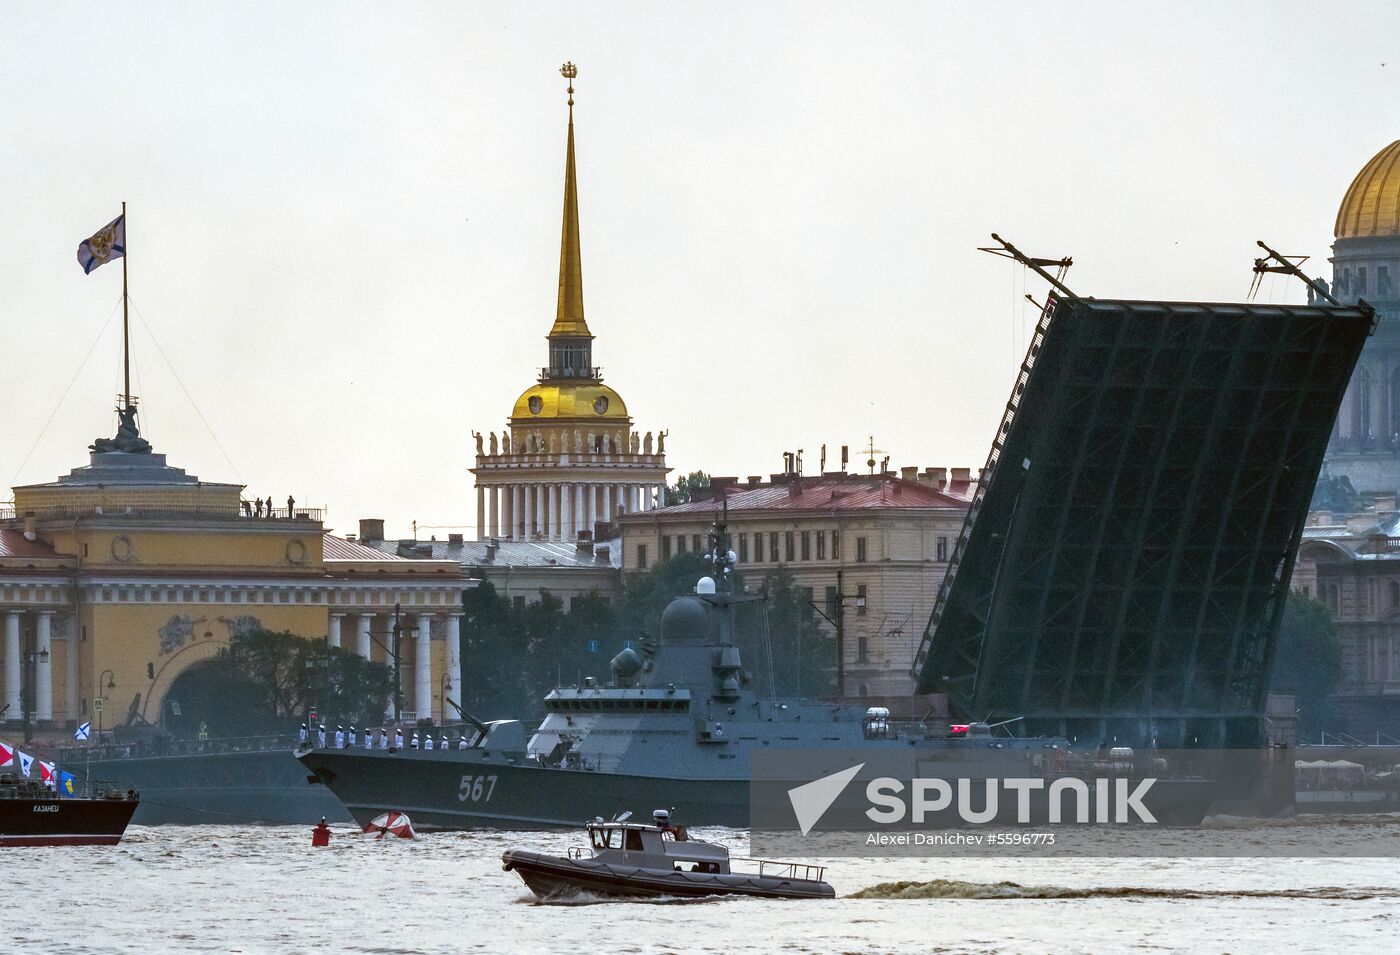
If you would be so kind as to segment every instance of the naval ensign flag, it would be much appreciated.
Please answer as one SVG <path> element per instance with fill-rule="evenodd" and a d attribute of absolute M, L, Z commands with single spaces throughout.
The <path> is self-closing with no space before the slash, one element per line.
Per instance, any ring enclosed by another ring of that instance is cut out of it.
<path fill-rule="evenodd" d="M 125 226 L 123 213 L 80 244 L 77 251 L 77 259 L 86 274 L 114 259 L 123 257 L 125 253 Z"/>

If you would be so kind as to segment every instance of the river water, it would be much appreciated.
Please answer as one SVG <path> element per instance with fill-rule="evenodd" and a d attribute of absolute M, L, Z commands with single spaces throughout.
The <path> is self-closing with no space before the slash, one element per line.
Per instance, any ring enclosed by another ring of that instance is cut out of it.
<path fill-rule="evenodd" d="M 329 849 L 311 849 L 308 827 L 132 827 L 119 848 L 4 849 L 7 881 L 0 951 L 82 953 L 236 952 L 251 953 L 346 952 L 379 955 L 475 952 L 637 953 L 642 952 L 1159 952 L 1367 952 L 1393 950 L 1400 933 L 1400 866 L 1392 859 L 1279 858 L 1143 859 L 910 858 L 830 860 L 829 877 L 840 897 L 831 901 L 755 901 L 536 903 L 515 874 L 501 871 L 500 853 L 513 845 L 563 852 L 581 833 L 429 833 L 414 841 L 376 841 L 347 827 L 336 829 Z M 1305 828 L 1320 844 L 1373 823 L 1340 820 Z M 745 832 L 707 828 L 694 834 L 746 852 Z M 1400 819 L 1389 819 L 1374 831 L 1393 831 Z M 1241 840 L 1260 836 L 1245 827 Z"/>

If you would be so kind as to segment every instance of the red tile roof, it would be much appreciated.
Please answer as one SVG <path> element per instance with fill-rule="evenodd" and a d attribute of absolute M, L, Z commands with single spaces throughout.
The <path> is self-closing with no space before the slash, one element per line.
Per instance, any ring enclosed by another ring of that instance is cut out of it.
<path fill-rule="evenodd" d="M 323 560 L 369 561 L 400 561 L 404 559 L 395 554 L 382 551 L 358 542 L 345 539 L 326 533 L 323 537 Z"/>
<path fill-rule="evenodd" d="M 728 485 L 727 490 L 728 510 L 802 510 L 821 511 L 884 508 L 962 508 L 967 506 L 974 485 L 966 482 L 953 483 L 940 490 L 927 485 L 890 476 L 851 475 L 842 477 L 811 478 L 800 481 L 796 492 L 789 483 L 766 484 L 755 487 Z M 713 513 L 719 505 L 717 492 L 713 498 L 665 508 L 659 514 Z"/>
<path fill-rule="evenodd" d="M 49 544 L 39 540 L 31 541 L 26 539 L 22 531 L 9 529 L 0 529 L 0 557 L 33 558 L 55 558 L 59 556 Z"/>

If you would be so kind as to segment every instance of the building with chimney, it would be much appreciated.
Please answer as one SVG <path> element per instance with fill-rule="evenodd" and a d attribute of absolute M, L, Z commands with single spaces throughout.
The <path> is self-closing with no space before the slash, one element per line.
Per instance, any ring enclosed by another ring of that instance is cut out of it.
<path fill-rule="evenodd" d="M 932 609 L 976 484 L 970 468 L 905 468 L 896 473 L 850 474 L 834 471 L 811 477 L 792 472 L 738 479 L 713 476 L 702 500 L 619 517 L 623 572 L 646 570 L 680 553 L 704 551 L 712 525 L 725 508 L 730 545 L 748 590 L 757 590 L 766 575 L 784 567 L 822 615 L 829 632 L 840 622 L 844 646 L 844 696 L 900 697 L 914 690 L 910 672 L 918 642 Z"/>

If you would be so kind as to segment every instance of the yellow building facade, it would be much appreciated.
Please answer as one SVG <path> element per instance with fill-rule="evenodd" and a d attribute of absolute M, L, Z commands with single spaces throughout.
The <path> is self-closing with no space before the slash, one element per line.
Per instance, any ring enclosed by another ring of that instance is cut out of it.
<path fill-rule="evenodd" d="M 327 533 L 319 510 L 295 507 L 255 509 L 241 498 L 240 485 L 205 482 L 167 464 L 163 454 L 94 450 L 89 463 L 50 483 L 15 487 L 13 504 L 0 508 L 0 662 L 3 720 L 12 727 L 26 719 L 49 736 L 85 720 L 102 727 L 163 724 L 169 689 L 182 674 L 214 658 L 234 635 L 256 628 L 287 631 L 390 664 L 396 608 L 404 717 L 456 718 L 441 700 L 461 678 L 459 617 L 465 578 L 457 561 L 402 559 Z"/>

